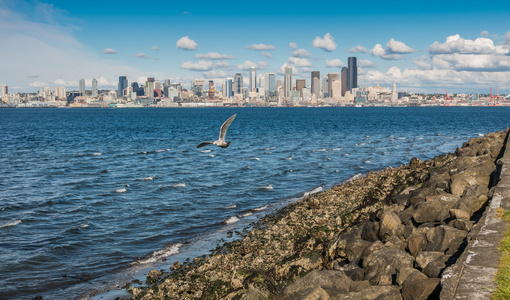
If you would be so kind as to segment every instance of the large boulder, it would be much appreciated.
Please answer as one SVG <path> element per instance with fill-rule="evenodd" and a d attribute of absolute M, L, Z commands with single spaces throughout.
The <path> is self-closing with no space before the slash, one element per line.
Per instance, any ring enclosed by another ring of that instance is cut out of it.
<path fill-rule="evenodd" d="M 296 280 L 285 288 L 282 295 L 282 299 L 299 299 L 295 297 L 297 294 L 303 295 L 309 293 L 315 293 L 318 295 L 324 294 L 319 290 L 315 290 L 319 287 L 325 291 L 329 290 L 347 292 L 349 291 L 352 283 L 352 281 L 343 271 L 335 270 L 314 270 L 305 276 Z M 320 298 L 309 298 L 312 299 L 322 299 Z"/>
<path fill-rule="evenodd" d="M 475 186 L 470 186 L 465 189 L 462 196 L 459 200 L 452 208 L 465 211 L 470 215 L 474 215 L 472 214 L 477 211 L 486 203 L 488 199 L 487 195 L 489 191 L 487 185 L 473 185 Z"/>
<path fill-rule="evenodd" d="M 431 228 L 426 232 L 426 237 L 428 242 L 426 247 L 426 251 L 433 251 L 444 252 L 448 250 L 455 251 L 460 245 L 459 241 L 462 241 L 467 235 L 466 231 L 456 229 L 445 225 L 435 227 Z"/>
<path fill-rule="evenodd" d="M 349 300 L 376 300 L 374 299 L 380 300 L 385 299 L 389 300 L 391 299 L 398 300 L 400 295 L 400 291 L 399 287 L 390 285 L 383 286 L 372 286 L 362 290 L 358 292 L 352 292 L 345 296 L 341 298 L 336 299 Z"/>
<path fill-rule="evenodd" d="M 407 248 L 413 257 L 416 257 L 420 251 L 424 250 L 427 242 L 426 239 L 425 235 L 420 233 L 414 233 L 408 238 L 407 243 Z"/>
<path fill-rule="evenodd" d="M 418 224 L 429 222 L 438 222 L 444 220 L 450 216 L 450 210 L 456 203 L 460 198 L 449 194 L 443 194 L 441 195 L 427 197 L 425 202 L 418 204 L 415 212 L 413 218 Z"/>
<path fill-rule="evenodd" d="M 378 236 L 378 237 L 384 241 L 385 237 L 394 235 L 394 232 L 397 228 L 402 223 L 400 219 L 397 214 L 396 214 L 392 211 L 391 211 L 384 213 L 381 217 Z"/>
<path fill-rule="evenodd" d="M 405 280 L 402 286 L 402 295 L 404 300 L 416 300 L 435 299 L 439 299 L 440 287 L 440 278 L 427 278 L 425 279 L 411 279 Z"/>
<path fill-rule="evenodd" d="M 399 249 L 391 247 L 386 247 L 369 255 L 363 262 L 363 266 L 366 270 L 365 275 L 365 279 L 370 281 L 371 284 L 376 285 L 386 281 L 388 277 L 396 274 L 398 269 L 407 268 L 412 268 L 414 260 L 412 256 L 405 252 Z"/>
<path fill-rule="evenodd" d="M 421 251 L 416 257 L 416 265 L 423 270 L 430 263 L 443 256 L 444 254 L 443 252 L 431 251 Z"/>

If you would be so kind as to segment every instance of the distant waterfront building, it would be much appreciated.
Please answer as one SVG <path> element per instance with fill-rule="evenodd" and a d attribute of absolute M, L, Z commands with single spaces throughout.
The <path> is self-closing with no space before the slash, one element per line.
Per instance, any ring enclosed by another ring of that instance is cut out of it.
<path fill-rule="evenodd" d="M 348 57 L 348 84 L 347 88 L 350 92 L 353 89 L 357 88 L 357 58 L 355 57 Z"/>
<path fill-rule="evenodd" d="M 338 99 L 340 95 L 338 94 L 334 95 L 333 92 L 333 84 L 335 81 L 339 81 L 340 85 L 340 93 L 341 91 L 340 74 L 338 73 L 329 73 L 328 76 L 328 97 L 331 98 L 336 98 Z"/>
<path fill-rule="evenodd" d="M 2 96 L 2 101 L 7 102 L 8 92 L 8 86 L 6 85 L 2 85 L 1 88 L 1 93 L 2 91 L 1 98 Z"/>
<path fill-rule="evenodd" d="M 243 87 L 242 92 L 242 98 L 244 99 L 248 99 L 249 97 L 249 88 L 247 88 Z"/>
<path fill-rule="evenodd" d="M 348 89 L 348 69 L 347 67 L 343 67 L 341 70 L 341 96 L 343 97 Z"/>
<path fill-rule="evenodd" d="M 155 80 L 153 77 L 149 77 L 146 82 L 145 85 L 145 96 L 149 97 L 147 98 L 149 99 L 153 99 L 154 97 L 154 92 L 156 88 L 155 85 Z"/>
<path fill-rule="evenodd" d="M 257 87 L 256 82 L 256 69 L 255 67 L 251 67 L 249 73 L 249 91 L 251 92 L 255 91 Z"/>
<path fill-rule="evenodd" d="M 233 79 L 231 78 L 227 78 L 225 84 L 225 96 L 230 99 L 233 95 Z"/>
<path fill-rule="evenodd" d="M 398 100 L 398 96 L 396 88 L 396 83 L 394 82 L 392 87 L 392 91 L 391 100 L 392 103 L 397 101 Z"/>
<path fill-rule="evenodd" d="M 242 94 L 243 82 L 243 77 L 241 73 L 236 73 L 234 77 L 234 93 L 235 95 L 240 94 Z"/>
<path fill-rule="evenodd" d="M 296 90 L 300 92 L 299 93 L 300 97 L 303 97 L 303 91 L 302 91 L 303 89 L 306 85 L 306 80 L 304 79 L 296 79 Z"/>
<path fill-rule="evenodd" d="M 95 77 L 92 81 L 92 97 L 97 97 L 98 95 L 97 79 L 96 81 Z"/>
<path fill-rule="evenodd" d="M 342 84 L 340 80 L 338 79 L 339 80 L 335 80 L 331 83 L 330 81 L 330 98 L 334 99 L 338 99 L 337 100 L 341 98 L 341 90 Z"/>
<path fill-rule="evenodd" d="M 54 94 L 55 97 L 60 100 L 65 100 L 66 98 L 66 88 L 64 87 L 55 87 Z"/>
<path fill-rule="evenodd" d="M 123 92 L 128 86 L 128 81 L 126 76 L 119 76 L 118 91 L 118 97 L 122 97 L 123 96 Z"/>
<path fill-rule="evenodd" d="M 323 98 L 328 98 L 329 96 L 329 82 L 328 75 L 327 75 L 323 77 L 321 81 L 322 81 L 321 88 L 322 86 L 322 94 Z"/>
<path fill-rule="evenodd" d="M 286 66 L 284 70 L 284 96 L 286 97 L 290 97 L 290 93 L 292 89 L 293 77 L 293 67 L 291 66 Z"/>
<path fill-rule="evenodd" d="M 85 81 L 84 79 L 80 79 L 79 82 L 79 92 L 81 96 L 85 96 Z"/>
<path fill-rule="evenodd" d="M 273 101 L 277 99 L 277 86 L 276 77 L 275 73 L 265 73 L 264 78 L 264 96 L 265 94 L 266 101 Z"/>
<path fill-rule="evenodd" d="M 137 94 L 135 95 L 139 97 L 144 96 L 144 90 L 143 88 L 139 86 L 138 82 L 133 82 L 132 85 L 131 83 L 132 91 Z"/>
<path fill-rule="evenodd" d="M 51 88 L 49 87 L 40 87 L 39 92 L 39 96 L 45 99 L 50 96 L 51 96 Z"/>
<path fill-rule="evenodd" d="M 311 93 L 312 95 L 316 95 L 317 99 L 320 95 L 320 72 L 318 71 L 312 71 L 311 74 Z"/>

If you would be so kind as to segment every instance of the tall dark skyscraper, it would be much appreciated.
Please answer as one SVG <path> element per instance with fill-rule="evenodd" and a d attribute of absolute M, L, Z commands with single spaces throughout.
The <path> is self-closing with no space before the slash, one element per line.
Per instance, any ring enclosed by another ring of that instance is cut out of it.
<path fill-rule="evenodd" d="M 234 77 L 234 86 L 233 90 L 235 95 L 240 94 L 242 93 L 243 83 L 243 77 L 241 73 L 236 73 Z"/>
<path fill-rule="evenodd" d="M 312 71 L 311 74 L 311 92 L 312 96 L 314 93 L 318 99 L 320 95 L 320 72 L 318 71 Z"/>
<path fill-rule="evenodd" d="M 353 88 L 357 88 L 357 58 L 355 57 L 348 57 L 348 84 L 347 88 L 350 92 Z"/>
<path fill-rule="evenodd" d="M 344 96 L 345 96 L 345 94 L 348 89 L 348 69 L 347 67 L 343 67 L 341 70 L 341 95 Z"/>
<path fill-rule="evenodd" d="M 126 76 L 119 76 L 118 93 L 118 97 L 123 97 L 123 90 L 128 87 L 128 83 L 127 78 Z"/>

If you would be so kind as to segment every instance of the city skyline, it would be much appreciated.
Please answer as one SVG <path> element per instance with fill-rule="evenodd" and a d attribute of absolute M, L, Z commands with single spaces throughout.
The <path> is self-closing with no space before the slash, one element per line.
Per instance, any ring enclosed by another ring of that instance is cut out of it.
<path fill-rule="evenodd" d="M 240 72 L 245 88 L 250 85 L 250 67 L 256 67 L 257 81 L 267 73 L 275 73 L 278 80 L 283 80 L 286 65 L 293 67 L 292 79 L 306 79 L 306 85 L 311 86 L 310 71 L 318 71 L 323 76 L 329 73 L 341 73 L 341 69 L 347 66 L 347 57 L 357 56 L 358 84 L 362 86 L 390 86 L 395 82 L 400 89 L 418 92 L 472 92 L 486 93 L 491 86 L 503 93 L 510 93 L 510 26 L 504 27 L 503 18 L 510 10 L 510 6 L 507 2 L 481 3 L 469 3 L 457 1 L 417 3 L 410 8 L 401 1 L 392 1 L 381 4 L 374 2 L 358 7 L 351 3 L 330 4 L 326 7 L 291 5 L 287 2 L 271 4 L 270 9 L 262 9 L 264 1 L 252 7 L 236 7 L 227 3 L 212 6 L 200 1 L 192 4 L 158 2 L 150 9 L 129 1 L 105 3 L 93 0 L 86 3 L 76 3 L 65 1 L 24 1 L 0 0 L 0 39 L 6 43 L 0 49 L 1 64 L 0 83 L 9 86 L 9 93 L 34 92 L 45 86 L 61 86 L 71 90 L 79 90 L 79 80 L 84 79 L 88 90 L 95 77 L 99 89 L 117 89 L 119 76 L 127 76 L 128 81 L 144 84 L 147 78 L 168 79 L 189 88 L 192 80 L 200 78 L 220 83 Z"/>

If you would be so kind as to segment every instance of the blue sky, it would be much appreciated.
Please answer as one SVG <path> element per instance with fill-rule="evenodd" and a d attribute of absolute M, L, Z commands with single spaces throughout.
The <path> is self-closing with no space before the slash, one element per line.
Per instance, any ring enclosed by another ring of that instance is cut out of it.
<path fill-rule="evenodd" d="M 295 78 L 306 78 L 309 85 L 310 70 L 319 70 L 323 76 L 331 72 L 339 72 L 349 56 L 357 56 L 359 63 L 359 85 L 364 86 L 375 85 L 390 86 L 395 81 L 399 90 L 422 92 L 487 92 L 490 86 L 499 87 L 501 92 L 510 93 L 510 1 L 430 1 L 424 2 L 398 1 L 336 1 L 332 2 L 270 1 L 100 1 L 50 1 L 0 0 L 0 66 L 0 83 L 8 85 L 10 92 L 35 91 L 41 86 L 66 86 L 69 90 L 76 89 L 80 78 L 85 78 L 88 86 L 93 77 L 98 79 L 100 88 L 115 88 L 119 75 L 127 75 L 130 82 L 144 81 L 146 77 L 155 77 L 159 80 L 170 79 L 187 87 L 194 78 L 213 79 L 219 87 L 224 79 L 240 72 L 247 77 L 247 69 L 252 65 L 257 67 L 259 76 L 268 71 L 281 74 L 284 65 L 294 66 Z"/>

